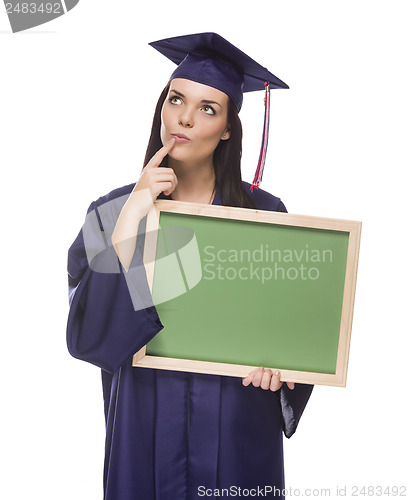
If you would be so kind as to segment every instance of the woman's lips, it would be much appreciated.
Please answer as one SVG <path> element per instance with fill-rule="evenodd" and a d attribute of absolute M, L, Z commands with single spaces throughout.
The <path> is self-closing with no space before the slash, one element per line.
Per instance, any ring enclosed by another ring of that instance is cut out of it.
<path fill-rule="evenodd" d="M 177 144 L 178 143 L 185 143 L 190 142 L 190 139 L 186 136 L 182 134 L 172 134 L 172 137 L 174 137 Z"/>

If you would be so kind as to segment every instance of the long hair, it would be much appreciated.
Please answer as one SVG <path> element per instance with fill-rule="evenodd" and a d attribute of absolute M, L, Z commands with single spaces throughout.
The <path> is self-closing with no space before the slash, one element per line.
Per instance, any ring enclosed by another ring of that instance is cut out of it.
<path fill-rule="evenodd" d="M 229 98 L 228 107 L 228 121 L 230 133 L 230 138 L 226 140 L 221 140 L 215 150 L 213 158 L 215 175 L 216 179 L 215 184 L 215 188 L 219 191 L 223 205 L 230 206 L 248 208 L 257 208 L 253 200 L 242 186 L 241 167 L 242 143 L 242 125 L 236 108 Z M 151 133 L 145 156 L 144 167 L 159 149 L 163 146 L 160 135 L 161 125 L 161 110 L 168 93 L 169 83 L 162 92 L 158 100 L 155 111 L 152 124 Z M 162 163 L 166 165 L 166 158 Z"/>

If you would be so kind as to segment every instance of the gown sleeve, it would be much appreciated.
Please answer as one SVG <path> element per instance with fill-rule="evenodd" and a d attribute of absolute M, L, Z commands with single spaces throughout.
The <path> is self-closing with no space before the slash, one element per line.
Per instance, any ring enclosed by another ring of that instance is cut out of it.
<path fill-rule="evenodd" d="M 116 200 L 99 206 L 94 201 L 89 208 L 83 227 L 68 252 L 68 276 L 70 308 L 67 325 L 67 346 L 70 353 L 74 357 L 91 363 L 110 373 L 114 373 L 142 347 L 146 344 L 163 328 L 151 298 L 142 259 L 144 239 L 143 224 L 140 225 L 135 254 L 129 272 L 124 273 L 111 242 L 111 236 L 119 211 L 125 200 Z"/>
<path fill-rule="evenodd" d="M 308 401 L 313 389 L 313 385 L 295 383 L 295 388 L 292 390 L 284 383 L 279 391 L 280 403 L 283 421 L 283 430 L 286 437 L 289 438 L 294 434 L 297 428 L 299 421 Z"/>

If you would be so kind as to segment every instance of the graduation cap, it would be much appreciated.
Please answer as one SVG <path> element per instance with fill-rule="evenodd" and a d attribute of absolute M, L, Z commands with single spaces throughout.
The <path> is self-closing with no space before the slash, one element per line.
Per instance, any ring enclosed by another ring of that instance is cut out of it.
<path fill-rule="evenodd" d="M 208 32 L 169 38 L 149 43 L 154 48 L 178 65 L 169 80 L 176 78 L 184 78 L 213 87 L 227 94 L 238 110 L 242 109 L 243 93 L 266 89 L 264 125 L 261 149 L 257 169 L 251 187 L 251 192 L 254 187 L 259 188 L 262 177 L 268 141 L 270 108 L 270 88 L 290 88 L 286 84 L 243 52 L 219 35 L 215 33 Z"/>

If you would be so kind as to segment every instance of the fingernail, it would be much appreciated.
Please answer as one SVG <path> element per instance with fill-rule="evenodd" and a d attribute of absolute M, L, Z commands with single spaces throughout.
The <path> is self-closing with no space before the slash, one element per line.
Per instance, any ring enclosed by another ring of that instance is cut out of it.
<path fill-rule="evenodd" d="M 277 371 L 276 370 L 275 375 L 279 375 L 280 373 L 281 372 Z"/>

